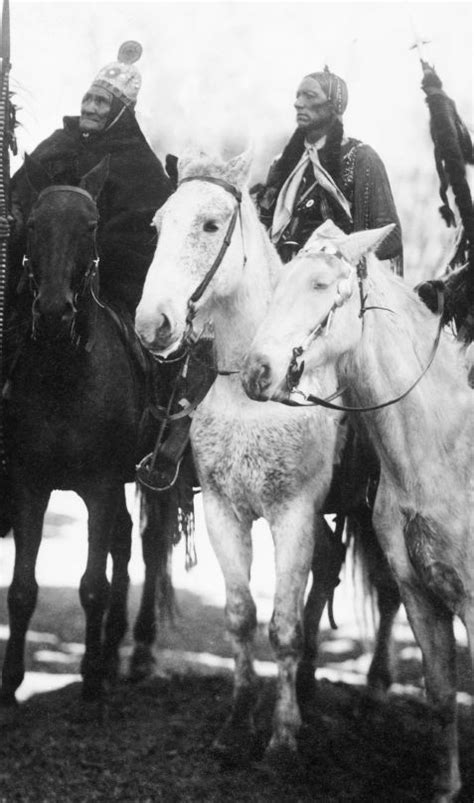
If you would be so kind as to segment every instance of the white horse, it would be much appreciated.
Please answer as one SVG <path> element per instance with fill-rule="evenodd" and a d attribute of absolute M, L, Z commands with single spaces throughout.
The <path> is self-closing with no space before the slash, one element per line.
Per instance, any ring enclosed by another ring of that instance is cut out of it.
<path fill-rule="evenodd" d="M 242 389 L 238 370 L 268 303 L 282 267 L 246 189 L 251 160 L 245 154 L 227 162 L 204 156 L 179 160 L 180 187 L 155 217 L 160 237 L 153 264 L 148 273 L 136 318 L 136 328 L 146 348 L 158 354 L 177 346 L 189 330 L 189 316 L 196 333 L 208 322 L 212 323 L 218 369 L 234 371 L 234 375 L 218 375 L 212 388 L 193 416 L 191 439 L 202 490 L 207 529 L 226 582 L 226 621 L 235 654 L 234 704 L 232 714 L 216 744 L 217 749 L 230 752 L 239 740 L 250 745 L 254 675 L 251 650 L 257 615 L 249 586 L 252 555 L 251 526 L 261 516 L 269 523 L 275 547 L 276 586 L 270 636 L 278 668 L 278 688 L 270 749 L 295 749 L 300 716 L 295 689 L 297 667 L 303 653 L 314 681 L 315 633 L 303 627 L 303 603 L 310 567 L 313 572 L 313 583 L 304 618 L 317 626 L 331 587 L 332 546 L 323 517 L 315 515 L 326 499 L 339 445 L 339 415 L 314 408 L 296 411 L 275 403 L 263 405 L 250 400 Z M 386 649 L 379 650 L 379 663 L 386 663 Z M 324 370 L 320 378 L 323 385 L 329 383 Z"/>
<path fill-rule="evenodd" d="M 330 222 L 311 239 L 282 276 L 268 312 L 255 337 L 243 371 L 245 387 L 254 399 L 288 399 L 287 369 L 293 360 L 293 347 L 303 345 L 297 361 L 304 360 L 304 374 L 310 380 L 312 372 L 332 365 L 344 391 L 342 404 L 354 408 L 372 408 L 410 392 L 395 403 L 352 416 L 365 427 L 381 461 L 381 476 L 374 513 L 374 527 L 395 575 L 412 626 L 423 653 L 427 695 L 441 715 L 441 759 L 435 785 L 435 800 L 452 801 L 460 787 L 457 743 L 455 646 L 452 617 L 457 614 L 466 626 L 474 666 L 474 568 L 473 495 L 474 409 L 460 346 L 448 332 L 442 332 L 435 352 L 438 322 L 412 290 L 373 259 L 365 274 L 360 260 L 379 245 L 389 228 L 345 235 Z"/>

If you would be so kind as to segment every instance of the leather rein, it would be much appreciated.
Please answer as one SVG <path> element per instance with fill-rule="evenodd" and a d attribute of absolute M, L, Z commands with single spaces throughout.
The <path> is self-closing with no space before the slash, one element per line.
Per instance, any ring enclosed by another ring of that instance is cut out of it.
<path fill-rule="evenodd" d="M 188 299 L 187 304 L 186 327 L 181 344 L 182 348 L 177 356 L 164 357 L 154 356 L 158 362 L 170 364 L 174 362 L 185 361 L 176 382 L 186 376 L 191 355 L 203 332 L 197 335 L 193 329 L 193 321 L 196 314 L 196 304 L 202 297 L 222 262 L 232 239 L 238 219 L 241 215 L 242 193 L 235 186 L 223 179 L 204 175 L 197 175 L 184 178 L 178 183 L 178 187 L 191 181 L 200 181 L 210 183 L 221 187 L 235 198 L 236 203 L 221 246 L 212 264 L 199 284 Z M 207 392 L 207 388 L 203 396 L 199 396 L 181 410 L 171 414 L 172 398 L 166 408 L 161 406 L 155 406 L 150 410 L 157 419 L 167 422 L 173 421 L 187 416 L 196 409 L 203 399 Z M 237 370 L 221 370 L 214 368 L 216 375 L 222 375 L 226 376 L 239 373 Z"/>
<path fill-rule="evenodd" d="M 436 335 L 425 367 L 413 383 L 401 394 L 389 400 L 377 404 L 366 406 L 348 406 L 335 404 L 331 401 L 341 395 L 345 389 L 338 389 L 328 397 L 322 398 L 312 394 L 306 394 L 297 388 L 305 367 L 304 360 L 298 365 L 298 361 L 314 340 L 321 336 L 325 336 L 328 332 L 337 309 L 343 305 L 352 295 L 352 290 L 345 293 L 338 293 L 328 312 L 310 331 L 301 345 L 292 349 L 292 357 L 286 375 L 286 383 L 289 392 L 301 395 L 305 401 L 301 402 L 290 399 L 280 401 L 289 406 L 301 407 L 320 406 L 328 409 L 346 412 L 368 412 L 378 410 L 392 405 L 404 399 L 418 384 L 430 368 L 437 351 L 443 327 L 443 316 L 444 296 L 438 289 L 438 308 L 441 312 Z M 366 311 L 378 309 L 393 312 L 390 308 L 366 305 L 367 295 L 364 291 L 364 281 L 367 277 L 367 269 L 364 257 L 356 268 L 360 299 L 360 307 L 359 318 L 363 319 Z M 341 253 L 335 249 L 326 247 L 321 250 L 346 261 Z M 349 279 L 351 282 L 354 268 L 349 265 L 351 271 Z"/>

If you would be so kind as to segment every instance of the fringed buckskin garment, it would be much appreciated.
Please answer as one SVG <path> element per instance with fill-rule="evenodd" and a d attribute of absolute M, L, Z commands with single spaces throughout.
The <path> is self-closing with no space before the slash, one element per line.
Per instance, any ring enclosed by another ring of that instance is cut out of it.
<path fill-rule="evenodd" d="M 100 259 L 100 294 L 102 299 L 127 310 L 133 316 L 139 301 L 145 277 L 152 260 L 157 241 L 156 232 L 150 224 L 156 211 L 167 200 L 173 188 L 160 162 L 148 144 L 133 114 L 127 108 L 114 125 L 104 132 L 84 134 L 79 129 L 79 117 L 64 117 L 62 129 L 57 130 L 34 150 L 31 156 L 43 166 L 52 178 L 52 183 L 77 185 L 81 177 L 97 164 L 106 154 L 110 156 L 109 175 L 98 200 L 99 215 L 98 248 Z M 25 216 L 29 211 L 31 191 L 23 166 L 12 178 L 12 206 L 17 226 L 15 250 L 25 253 Z"/>
<path fill-rule="evenodd" d="M 332 178 L 337 188 L 347 201 L 350 211 L 349 215 L 335 192 L 315 178 L 319 171 L 313 167 L 314 160 L 309 158 L 294 200 L 292 217 L 285 229 L 277 234 L 276 245 L 281 257 L 286 261 L 294 254 L 286 254 L 285 241 L 296 241 L 300 249 L 315 229 L 327 219 L 331 219 L 346 233 L 372 228 L 378 228 L 393 222 L 396 227 L 377 250 L 378 259 L 391 259 L 395 264 L 397 273 L 402 273 L 402 251 L 401 228 L 386 170 L 378 154 L 369 146 L 354 138 L 344 138 L 341 144 L 338 175 L 334 175 L 334 168 L 330 169 L 331 155 L 325 142 L 317 152 L 321 166 Z M 261 219 L 269 230 L 274 222 L 274 214 L 280 192 L 304 155 L 306 145 L 303 131 L 296 130 L 280 157 L 271 167 L 266 184 L 257 197 L 257 202 Z"/>

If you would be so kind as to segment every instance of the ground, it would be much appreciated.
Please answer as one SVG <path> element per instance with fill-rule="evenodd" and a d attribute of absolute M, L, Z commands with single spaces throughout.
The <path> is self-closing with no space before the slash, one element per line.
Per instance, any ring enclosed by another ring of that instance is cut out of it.
<path fill-rule="evenodd" d="M 265 540 L 256 550 L 255 595 L 261 612 L 257 642 L 260 697 L 256 714 L 257 736 L 246 755 L 225 766 L 212 755 L 211 745 L 229 710 L 232 690 L 230 650 L 224 634 L 221 578 L 204 541 L 198 539 L 199 566 L 186 576 L 177 562 L 176 576 L 179 612 L 174 625 L 162 626 L 157 644 L 161 675 L 136 685 L 125 679 L 132 641 L 129 635 L 123 649 L 123 680 L 111 691 L 105 707 L 82 703 L 78 676 L 83 636 L 83 617 L 78 600 L 76 575 L 82 569 L 77 550 L 77 523 L 67 501 L 65 510 L 50 514 L 38 570 L 40 597 L 27 642 L 27 678 L 20 692 L 21 705 L 3 717 L 0 747 L 0 803 L 59 803 L 118 800 L 141 803 L 195 801 L 249 803 L 268 801 L 300 802 L 371 801 L 429 801 L 434 761 L 433 736 L 436 725 L 423 698 L 420 657 L 403 617 L 396 626 L 397 680 L 386 700 L 373 700 L 363 685 L 372 646 L 342 586 L 334 608 L 340 629 L 331 632 L 325 618 L 321 635 L 321 654 L 314 703 L 306 709 L 297 762 L 268 765 L 262 754 L 269 733 L 274 692 L 274 669 L 266 631 L 271 602 L 271 560 Z M 460 747 L 464 787 L 459 801 L 474 802 L 474 733 L 465 642 L 461 637 L 459 645 L 459 687 Z M 7 577 L 11 573 L 12 543 L 6 538 L 0 550 L 0 658 L 5 646 Z M 131 622 L 136 613 L 140 595 L 139 557 L 132 561 Z"/>

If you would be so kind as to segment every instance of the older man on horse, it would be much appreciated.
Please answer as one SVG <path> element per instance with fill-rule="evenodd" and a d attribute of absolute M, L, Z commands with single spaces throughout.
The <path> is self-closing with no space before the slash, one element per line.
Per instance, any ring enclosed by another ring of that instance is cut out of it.
<path fill-rule="evenodd" d="M 63 127 L 55 131 L 33 151 L 32 157 L 43 166 L 51 178 L 51 184 L 77 185 L 82 176 L 108 155 L 109 159 L 109 175 L 98 201 L 100 218 L 97 235 L 98 254 L 100 258 L 100 294 L 102 299 L 133 317 L 140 297 L 144 280 L 156 247 L 157 235 L 151 224 L 154 214 L 172 193 L 172 185 L 159 160 L 145 139 L 135 116 L 135 106 L 142 79 L 134 63 L 141 57 L 142 47 L 138 42 L 129 41 L 121 44 L 117 59 L 100 70 L 82 99 L 80 115 L 63 119 Z M 11 195 L 13 223 L 11 241 L 11 268 L 15 282 L 26 248 L 26 221 L 33 194 L 23 165 L 11 179 Z M 0 235 L 7 232 L 3 219 Z"/>
<path fill-rule="evenodd" d="M 378 249 L 377 255 L 381 260 L 391 259 L 398 273 L 402 273 L 402 252 L 401 229 L 385 167 L 376 152 L 369 146 L 356 139 L 345 137 L 342 119 L 348 103 L 348 90 L 345 82 L 326 67 L 324 71 L 312 73 L 304 77 L 297 89 L 295 103 L 297 127 L 282 153 L 271 166 L 265 186 L 259 188 L 256 199 L 261 220 L 269 230 L 270 236 L 284 262 L 288 262 L 305 243 L 311 234 L 327 219 L 331 219 L 346 233 L 371 228 L 378 228 L 394 222 L 395 228 Z"/>
<path fill-rule="evenodd" d="M 79 116 L 63 118 L 63 126 L 39 144 L 32 154 L 32 158 L 41 165 L 52 184 L 78 185 L 81 178 L 106 157 L 108 161 L 108 175 L 98 199 L 99 219 L 96 242 L 100 265 L 100 299 L 118 312 L 131 330 L 136 307 L 140 299 L 144 280 L 156 247 L 157 233 L 151 225 L 154 215 L 172 192 L 173 185 L 145 138 L 135 117 L 135 107 L 142 78 L 135 64 L 143 52 L 139 42 L 129 41 L 121 45 L 116 60 L 100 70 L 82 99 Z M 23 263 L 27 250 L 27 222 L 31 206 L 36 197 L 24 165 L 11 178 L 11 215 L 9 219 L 0 217 L 0 237 L 9 237 L 9 262 L 8 305 L 9 309 L 8 342 L 9 359 L 14 359 L 24 335 L 22 328 L 25 316 L 14 314 L 24 295 L 22 291 L 27 279 Z M 0 497 L 4 497 L 2 506 L 4 521 L 0 521 L 0 535 L 9 530 L 8 491 L 1 479 Z"/>

